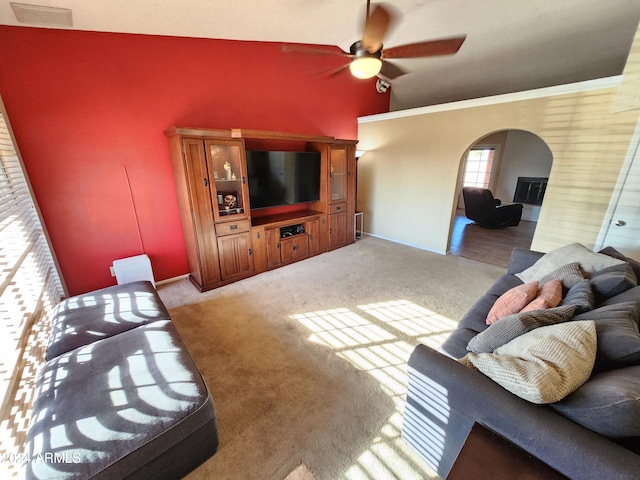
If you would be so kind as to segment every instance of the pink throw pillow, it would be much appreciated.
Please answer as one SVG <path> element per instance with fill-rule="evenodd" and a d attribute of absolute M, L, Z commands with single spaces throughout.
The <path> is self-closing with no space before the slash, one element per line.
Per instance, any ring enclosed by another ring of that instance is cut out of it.
<path fill-rule="evenodd" d="M 547 282 L 539 288 L 536 298 L 523 308 L 521 312 L 551 308 L 553 308 L 559 305 L 562 299 L 562 284 L 559 280 L 555 279 Z"/>
<path fill-rule="evenodd" d="M 534 281 L 520 285 L 509 290 L 498 298 L 489 312 L 485 324 L 490 325 L 501 318 L 511 314 L 517 313 L 530 303 L 536 296 L 538 291 L 538 282 Z"/>

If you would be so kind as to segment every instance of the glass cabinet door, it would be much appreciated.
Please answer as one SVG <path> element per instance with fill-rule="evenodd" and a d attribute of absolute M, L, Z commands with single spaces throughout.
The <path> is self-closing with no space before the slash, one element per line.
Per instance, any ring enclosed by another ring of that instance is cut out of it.
<path fill-rule="evenodd" d="M 331 191 L 330 202 L 336 202 L 343 201 L 346 199 L 347 177 L 347 152 L 345 148 L 332 148 L 330 151 L 330 185 Z"/>
<path fill-rule="evenodd" d="M 247 193 L 242 142 L 207 141 L 206 146 L 208 161 L 209 180 L 214 188 L 211 189 L 214 214 L 216 220 L 224 220 L 234 218 L 247 216 Z"/>

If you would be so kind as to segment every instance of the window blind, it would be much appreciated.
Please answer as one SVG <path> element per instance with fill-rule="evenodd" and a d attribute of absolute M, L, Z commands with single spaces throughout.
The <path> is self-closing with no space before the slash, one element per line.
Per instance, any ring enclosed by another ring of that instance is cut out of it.
<path fill-rule="evenodd" d="M 24 169 L 10 127 L 3 104 L 0 98 L 0 364 L 0 405 L 1 423 L 0 452 L 14 455 L 23 451 L 24 439 L 30 417 L 31 399 L 37 371 L 43 361 L 51 311 L 64 295 L 64 288 Z"/>

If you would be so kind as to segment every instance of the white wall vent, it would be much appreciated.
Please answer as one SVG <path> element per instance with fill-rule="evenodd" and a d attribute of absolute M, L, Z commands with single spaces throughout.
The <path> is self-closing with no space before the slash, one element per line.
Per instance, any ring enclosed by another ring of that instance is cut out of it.
<path fill-rule="evenodd" d="M 131 282 L 148 280 L 155 286 L 154 278 L 150 260 L 146 254 L 145 254 L 135 256 L 116 260 L 113 261 L 113 268 L 115 275 L 118 284 L 131 283 Z"/>
<path fill-rule="evenodd" d="M 63 27 L 73 27 L 72 14 L 71 9 L 24 4 L 11 2 L 11 6 L 19 22 L 24 23 L 37 25 Z"/>

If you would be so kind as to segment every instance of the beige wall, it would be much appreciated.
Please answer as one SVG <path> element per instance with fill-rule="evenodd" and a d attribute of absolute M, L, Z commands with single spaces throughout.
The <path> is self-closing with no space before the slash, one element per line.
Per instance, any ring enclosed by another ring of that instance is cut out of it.
<path fill-rule="evenodd" d="M 553 161 L 546 195 L 531 248 L 546 251 L 576 241 L 594 247 L 633 134 L 639 115 L 637 110 L 612 113 L 612 101 L 616 92 L 616 81 L 608 78 L 607 82 L 588 82 L 578 85 L 578 93 L 561 93 L 566 89 L 544 89 L 527 99 L 516 100 L 514 94 L 498 97 L 503 103 L 477 105 L 473 102 L 460 102 L 458 107 L 416 109 L 406 112 L 360 118 L 358 149 L 367 151 L 359 160 L 358 208 L 365 212 L 365 232 L 440 253 L 448 252 L 450 230 L 454 213 L 462 157 L 469 146 L 490 133 L 506 129 L 526 130 L 538 135 L 551 149 Z"/>

